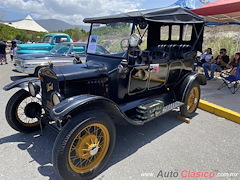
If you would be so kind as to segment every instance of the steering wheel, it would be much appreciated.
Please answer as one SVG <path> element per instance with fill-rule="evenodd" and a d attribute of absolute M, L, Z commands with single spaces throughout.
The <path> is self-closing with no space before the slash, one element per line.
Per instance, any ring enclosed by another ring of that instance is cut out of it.
<path fill-rule="evenodd" d="M 120 43 L 120 46 L 123 51 L 127 51 L 128 49 L 129 44 L 128 39 L 122 39 Z"/>
<path fill-rule="evenodd" d="M 129 53 L 129 57 L 133 58 L 137 58 L 142 55 L 142 51 L 139 45 L 135 47 L 131 47 L 128 51 Z"/>

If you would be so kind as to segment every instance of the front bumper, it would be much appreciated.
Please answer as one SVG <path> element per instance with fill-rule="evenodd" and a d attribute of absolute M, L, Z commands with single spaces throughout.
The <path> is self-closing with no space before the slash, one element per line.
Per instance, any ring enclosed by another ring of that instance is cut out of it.
<path fill-rule="evenodd" d="M 15 66 L 15 67 L 17 71 L 22 73 L 29 74 L 34 74 L 35 70 L 35 68 L 28 68 L 22 67 L 18 65 Z"/>

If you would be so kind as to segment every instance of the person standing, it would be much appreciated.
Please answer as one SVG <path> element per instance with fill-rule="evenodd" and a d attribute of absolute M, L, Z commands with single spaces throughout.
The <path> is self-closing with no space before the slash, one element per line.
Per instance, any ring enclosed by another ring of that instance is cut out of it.
<path fill-rule="evenodd" d="M 12 46 L 13 50 L 17 45 L 16 42 L 14 39 L 11 41 Z"/>
<path fill-rule="evenodd" d="M 6 48 L 7 46 L 5 42 L 4 41 L 0 41 L 0 57 L 1 64 L 2 66 L 4 60 L 6 65 L 7 63 L 8 65 L 7 61 L 6 56 Z"/>
<path fill-rule="evenodd" d="M 9 52 L 11 60 L 12 62 L 14 58 L 14 50 L 12 46 Z"/>

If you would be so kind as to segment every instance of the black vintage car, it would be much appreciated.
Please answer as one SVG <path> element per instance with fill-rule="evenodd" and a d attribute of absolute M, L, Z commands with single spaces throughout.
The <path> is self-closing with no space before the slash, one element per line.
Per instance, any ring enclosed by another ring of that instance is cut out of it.
<path fill-rule="evenodd" d="M 135 125 L 142 125 L 176 108 L 180 107 L 180 114 L 185 117 L 190 117 L 194 114 L 199 102 L 200 94 L 200 85 L 206 85 L 206 80 L 204 76 L 192 72 L 193 65 L 196 52 L 202 48 L 204 24 L 204 18 L 200 17 L 186 9 L 179 7 L 164 8 L 127 13 L 110 16 L 83 19 L 87 23 L 91 23 L 91 27 L 87 50 L 87 62 L 83 64 L 61 66 L 55 67 L 51 65 L 41 70 L 38 78 L 29 78 L 16 81 L 4 87 L 5 91 L 17 87 L 22 88 L 12 96 L 6 107 L 6 118 L 10 126 L 18 131 L 27 133 L 42 129 L 46 125 L 59 132 L 53 148 L 53 165 L 59 177 L 63 179 L 91 179 L 101 171 L 108 161 L 113 151 L 116 137 L 115 124 L 122 124 L 127 123 Z M 97 54 L 97 43 L 108 50 L 109 54 Z"/>

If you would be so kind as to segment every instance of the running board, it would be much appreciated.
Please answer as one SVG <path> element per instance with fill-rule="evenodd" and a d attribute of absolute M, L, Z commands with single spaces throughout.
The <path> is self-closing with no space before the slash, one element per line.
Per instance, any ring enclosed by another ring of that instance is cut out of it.
<path fill-rule="evenodd" d="M 157 116 L 147 119 L 143 119 L 135 118 L 135 120 L 134 120 L 137 124 L 142 125 L 145 123 L 150 121 L 160 116 L 161 116 L 166 113 L 170 111 L 183 105 L 185 104 L 179 101 L 177 101 L 175 102 L 170 104 L 166 106 L 164 106 L 161 112 L 157 114 Z"/>
<path fill-rule="evenodd" d="M 170 104 L 166 106 L 164 106 L 163 110 L 163 114 L 164 114 L 170 111 L 183 105 L 185 104 L 179 101 L 177 101 L 175 102 Z"/>

